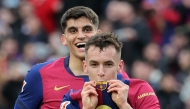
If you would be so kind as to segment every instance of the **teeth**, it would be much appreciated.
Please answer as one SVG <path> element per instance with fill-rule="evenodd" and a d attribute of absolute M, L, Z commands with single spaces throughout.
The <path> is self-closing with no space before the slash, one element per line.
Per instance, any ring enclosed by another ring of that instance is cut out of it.
<path fill-rule="evenodd" d="M 87 43 L 78 43 L 77 46 L 84 45 Z"/>

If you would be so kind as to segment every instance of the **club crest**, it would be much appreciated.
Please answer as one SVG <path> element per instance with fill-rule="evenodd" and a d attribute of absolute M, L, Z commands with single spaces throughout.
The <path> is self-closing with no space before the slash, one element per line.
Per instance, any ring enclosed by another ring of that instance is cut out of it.
<path fill-rule="evenodd" d="M 103 81 L 97 81 L 96 84 L 96 89 L 103 91 L 104 90 L 107 88 L 107 82 Z"/>

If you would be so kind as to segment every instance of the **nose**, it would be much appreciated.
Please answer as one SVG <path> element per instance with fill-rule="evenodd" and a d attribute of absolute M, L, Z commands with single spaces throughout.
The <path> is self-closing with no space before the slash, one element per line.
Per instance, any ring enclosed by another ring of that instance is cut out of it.
<path fill-rule="evenodd" d="M 79 31 L 77 38 L 81 40 L 84 40 L 86 37 L 86 35 L 81 31 Z"/>
<path fill-rule="evenodd" d="M 105 76 L 105 71 L 104 73 L 103 67 L 100 67 L 100 69 L 98 73 L 98 76 L 102 77 Z"/>

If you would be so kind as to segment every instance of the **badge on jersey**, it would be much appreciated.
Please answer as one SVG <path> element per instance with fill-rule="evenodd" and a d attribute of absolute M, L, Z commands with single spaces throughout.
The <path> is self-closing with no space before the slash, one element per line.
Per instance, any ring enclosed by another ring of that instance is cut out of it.
<path fill-rule="evenodd" d="M 70 101 L 66 101 L 62 103 L 61 102 L 60 109 L 67 109 L 67 107 L 70 103 Z"/>
<path fill-rule="evenodd" d="M 21 94 L 24 90 L 24 86 L 27 84 L 25 80 L 24 79 L 21 91 Z"/>
<path fill-rule="evenodd" d="M 102 91 L 106 89 L 108 85 L 106 84 L 109 84 L 105 81 L 97 81 L 96 84 L 96 88 L 97 90 L 101 90 Z"/>

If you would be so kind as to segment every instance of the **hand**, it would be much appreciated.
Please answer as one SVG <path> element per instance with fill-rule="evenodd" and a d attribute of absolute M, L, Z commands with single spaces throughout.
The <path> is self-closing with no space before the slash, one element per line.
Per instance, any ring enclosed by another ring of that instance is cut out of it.
<path fill-rule="evenodd" d="M 98 94 L 97 94 L 95 86 L 96 86 L 95 82 L 93 81 L 89 81 L 91 82 L 85 82 L 85 83 L 82 90 L 81 94 L 82 98 L 83 109 L 95 109 L 98 103 Z"/>
<path fill-rule="evenodd" d="M 112 100 L 116 103 L 119 108 L 122 108 L 126 106 L 126 105 L 130 105 L 127 103 L 128 94 L 129 86 L 123 83 L 122 81 L 118 80 L 109 80 L 108 83 L 109 81 L 108 93 L 112 92 Z"/>

